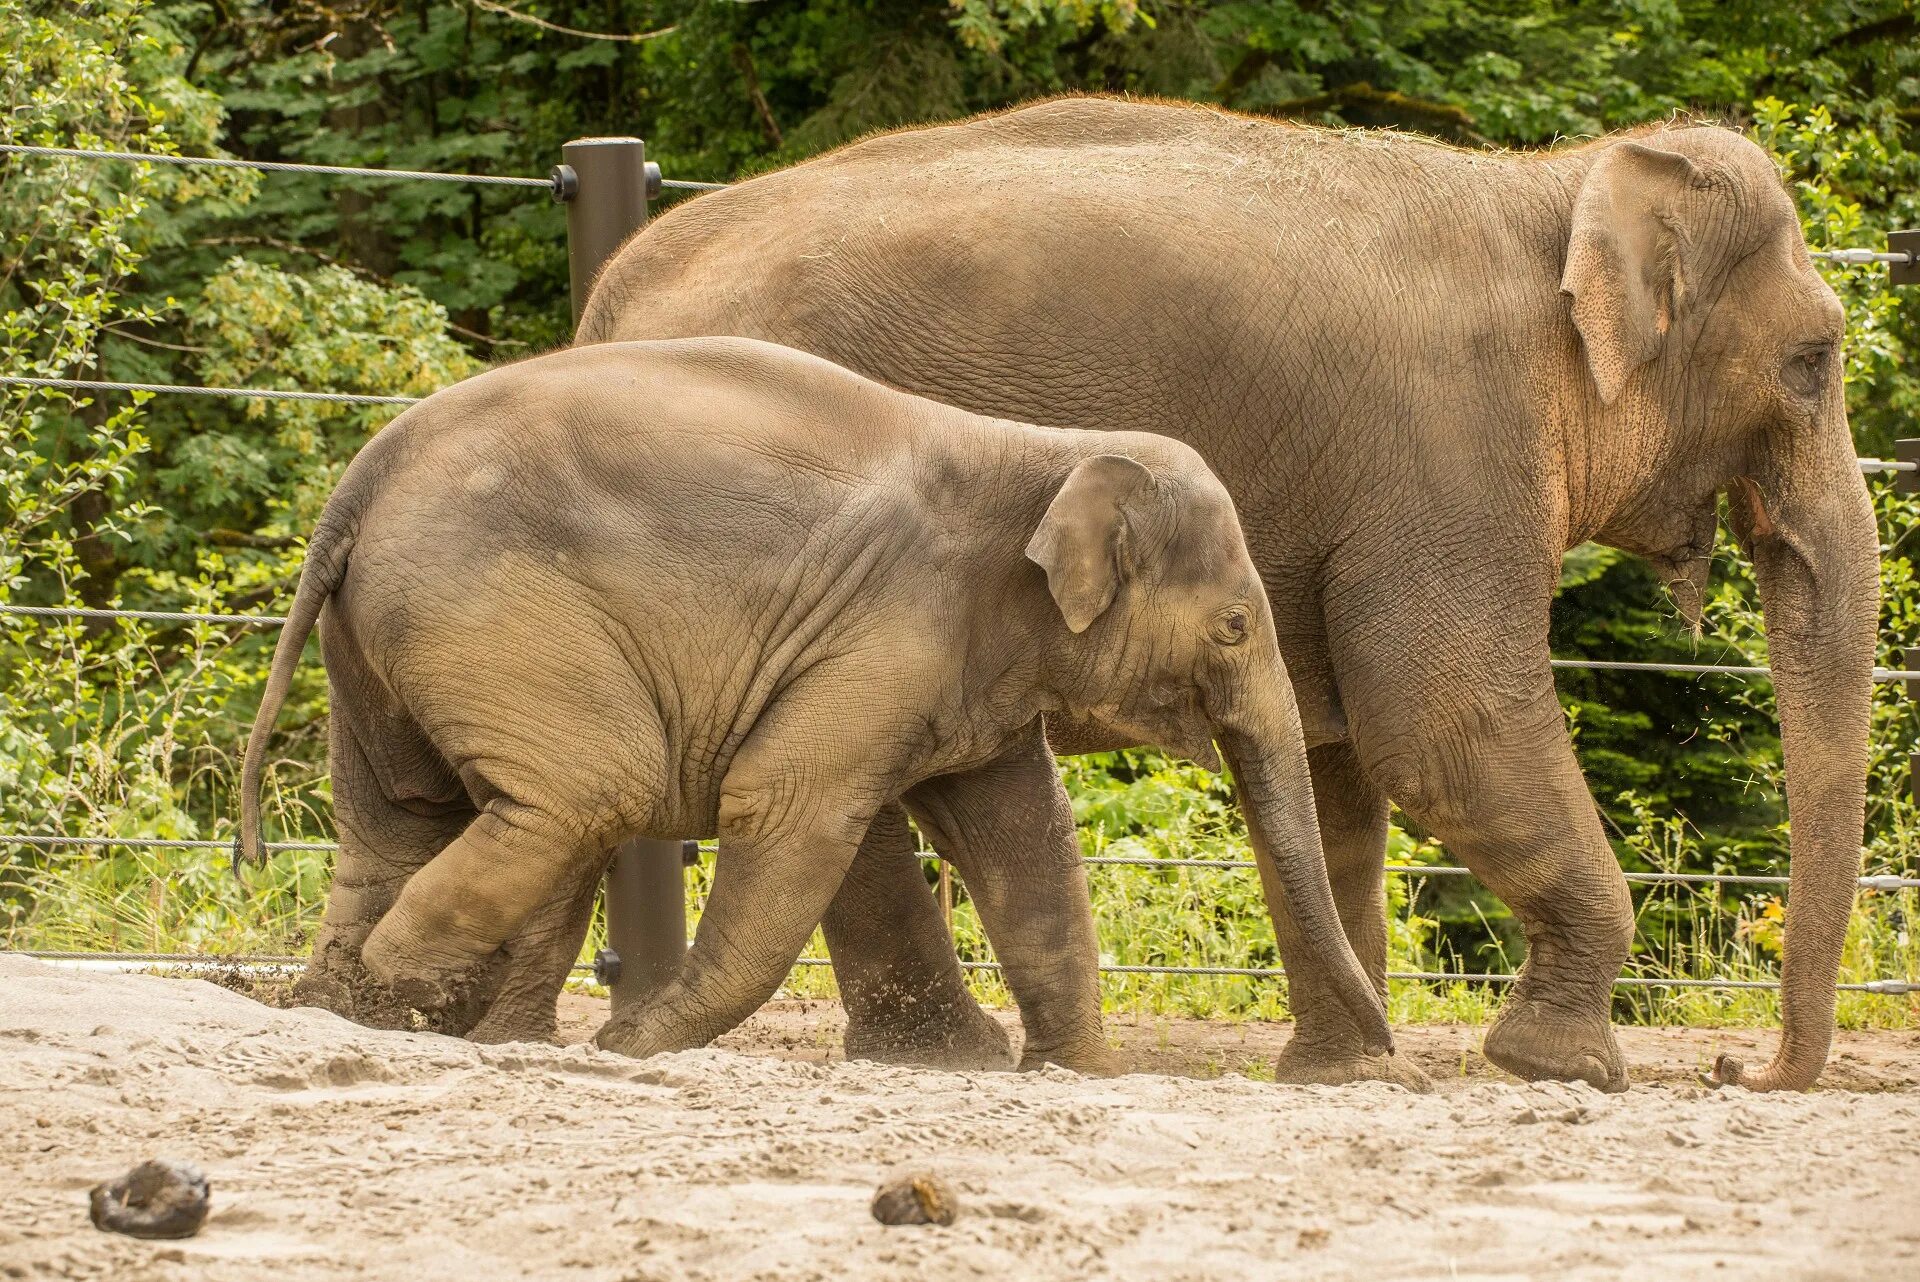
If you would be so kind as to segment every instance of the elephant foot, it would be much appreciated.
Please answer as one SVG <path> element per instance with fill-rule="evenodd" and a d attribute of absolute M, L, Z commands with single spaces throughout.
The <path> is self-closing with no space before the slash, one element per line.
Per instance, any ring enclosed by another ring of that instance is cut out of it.
<path fill-rule="evenodd" d="M 881 1020 L 855 1019 L 850 1011 L 845 1040 L 846 1059 L 933 1067 L 951 1070 L 1005 1070 L 1015 1062 L 1007 1032 L 969 997 L 965 1001 L 938 1005 L 924 1001 L 904 1009 L 918 1018 Z"/>
<path fill-rule="evenodd" d="M 496 1001 L 466 1035 L 468 1040 L 484 1044 L 500 1044 L 514 1042 L 556 1042 L 558 1038 L 557 1018 L 550 1002 L 545 1009 L 514 1008 L 509 1002 Z"/>
<path fill-rule="evenodd" d="M 1352 1046 L 1333 1046 L 1304 1040 L 1296 1034 L 1278 1056 L 1275 1065 L 1275 1081 L 1284 1084 L 1309 1085 L 1341 1085 L 1376 1081 L 1392 1083 L 1414 1093 L 1431 1093 L 1435 1088 L 1434 1082 L 1424 1070 L 1399 1054 L 1369 1055 Z"/>
<path fill-rule="evenodd" d="M 628 1011 L 614 1016 L 595 1033 L 594 1043 L 602 1049 L 635 1058 L 645 1058 L 658 1054 L 698 1048 L 707 1044 L 707 1039 L 689 1038 L 676 1032 L 669 1023 L 658 1018 L 647 1019 L 647 1007 L 636 1011 Z"/>
<path fill-rule="evenodd" d="M 1088 1076 L 1107 1077 L 1124 1075 L 1132 1071 L 1130 1057 L 1108 1044 L 1102 1032 L 1097 1031 L 1052 1043 L 1037 1043 L 1030 1037 L 1024 1045 L 1018 1066 L 1020 1072 L 1032 1072 L 1050 1065 L 1056 1065 Z"/>
<path fill-rule="evenodd" d="M 1482 1052 L 1491 1063 L 1527 1081 L 1550 1080 L 1584 1081 L 1609 1093 L 1627 1090 L 1628 1076 L 1625 1062 L 1609 1023 L 1600 1015 L 1576 1015 L 1533 999 L 1513 998 L 1487 1033 Z"/>
<path fill-rule="evenodd" d="M 478 960 L 463 958 L 449 959 L 410 946 L 383 926 L 371 933 L 361 950 L 361 962 L 372 981 L 402 1007 L 419 1012 L 430 1031 L 462 1035 L 479 1025 L 502 986 L 509 962 L 503 950 Z"/>
<path fill-rule="evenodd" d="M 383 1030 L 436 1032 L 451 1036 L 464 1036 L 479 1019 L 483 1010 L 471 1003 L 435 1010 L 419 1010 L 392 987 L 378 980 L 366 967 L 357 949 L 333 942 L 316 955 L 291 991 L 295 1005 L 321 1008 L 363 1026 Z"/>
<path fill-rule="evenodd" d="M 1054 1051 L 1022 1054 L 1016 1071 L 1027 1072 L 1038 1071 L 1050 1065 L 1059 1066 L 1090 1077 L 1112 1077 L 1125 1075 L 1133 1071 L 1130 1057 L 1113 1048 L 1104 1046 L 1097 1050 L 1066 1052 Z"/>

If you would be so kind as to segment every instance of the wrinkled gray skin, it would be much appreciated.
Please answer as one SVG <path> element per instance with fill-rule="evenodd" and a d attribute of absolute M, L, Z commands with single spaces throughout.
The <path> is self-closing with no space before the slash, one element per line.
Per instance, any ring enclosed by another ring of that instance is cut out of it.
<path fill-rule="evenodd" d="M 1627 1070 L 1608 1025 L 1609 992 L 1633 933 L 1629 897 L 1573 754 L 1548 667 L 1547 618 L 1561 552 L 1591 538 L 1646 556 L 1667 576 L 1682 614 L 1697 617 L 1722 495 L 1759 578 L 1784 739 L 1793 856 L 1780 1051 L 1763 1069 L 1721 1064 L 1719 1078 L 1762 1089 L 1812 1085 L 1830 1046 L 1837 970 L 1859 862 L 1877 596 L 1875 529 L 1846 421 L 1840 376 L 1843 311 L 1810 262 L 1790 200 L 1764 152 L 1728 129 L 1674 126 L 1541 155 L 1468 153 L 1406 136 L 1312 130 L 1171 105 L 1066 99 L 971 122 L 880 137 L 678 207 L 626 246 L 595 288 L 580 341 L 733 332 L 810 350 L 896 386 L 989 414 L 1177 435 L 1207 456 L 1237 501 L 1305 716 L 1323 840 L 1346 931 L 1377 986 L 1385 985 L 1381 855 L 1390 797 L 1513 907 L 1530 941 L 1524 972 L 1484 1045 L 1489 1059 L 1518 1075 L 1624 1087 Z M 896 843 L 888 860 L 862 861 L 825 924 L 860 1047 L 949 1054 L 980 1027 L 928 902 Z M 1364 1055 L 1360 1031 L 1271 898 L 1299 1025 L 1280 1076 L 1318 1082 L 1407 1073 Z M 904 1017 L 886 993 L 918 993 Z"/>
<path fill-rule="evenodd" d="M 1301 726 L 1263 592 L 1225 489 L 1191 448 L 1159 436 L 1039 428 L 985 418 L 876 385 L 813 356 L 738 338 L 576 348 L 484 374 L 430 398 L 383 430 L 352 463 L 320 519 L 244 763 L 243 855 L 259 861 L 257 786 L 266 743 L 309 630 L 324 616 L 343 868 L 418 868 L 407 880 L 341 876 L 330 895 L 319 954 L 357 953 L 362 992 L 463 1023 L 529 973 L 536 988 L 578 941 L 578 920 L 615 844 L 637 836 L 718 835 L 716 877 L 682 974 L 642 1006 L 623 1010 L 598 1034 L 600 1045 L 634 1055 L 705 1045 L 771 997 L 823 915 L 883 806 L 905 806 L 959 865 L 1023 1014 L 1024 1059 L 1102 1073 L 1119 1067 L 1101 1032 L 1094 928 L 1074 829 L 1042 723 L 1057 716 L 1207 760 L 1216 740 L 1234 766 L 1249 825 L 1288 905 L 1376 1053 L 1391 1048 L 1384 1009 L 1344 938 L 1320 853 Z M 876 915 L 861 928 L 883 936 L 895 927 Z"/>

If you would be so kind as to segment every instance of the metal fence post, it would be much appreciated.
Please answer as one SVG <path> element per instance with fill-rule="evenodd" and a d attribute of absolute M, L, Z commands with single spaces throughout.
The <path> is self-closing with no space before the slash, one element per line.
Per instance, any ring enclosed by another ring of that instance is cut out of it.
<path fill-rule="evenodd" d="M 634 839 L 618 846 L 605 882 L 605 915 L 608 949 L 596 962 L 595 975 L 611 988 L 614 1010 L 642 1002 L 680 970 L 686 951 L 684 843 L 677 840 Z M 566 204 L 572 312 L 577 325 L 596 277 L 624 241 L 646 225 L 649 199 L 658 190 L 659 170 L 646 162 L 644 142 L 636 137 L 582 138 L 563 145 L 563 162 L 552 174 L 554 200 Z"/>
<path fill-rule="evenodd" d="M 1906 262 L 1902 263 L 1897 262 L 1889 265 L 1889 283 L 1895 285 L 1911 285 L 1920 284 L 1920 230 L 1904 230 L 1890 233 L 1888 237 L 1888 252 L 1907 254 Z"/>

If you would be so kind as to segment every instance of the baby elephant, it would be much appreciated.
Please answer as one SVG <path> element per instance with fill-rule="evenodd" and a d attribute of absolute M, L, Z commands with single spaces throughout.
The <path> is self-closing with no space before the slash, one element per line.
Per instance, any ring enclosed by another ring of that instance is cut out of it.
<path fill-rule="evenodd" d="M 1019 838 L 967 851 L 959 867 L 1020 1007 L 1029 1063 L 1111 1071 L 1099 1013 L 1096 936 L 1071 816 L 1044 736 L 1044 717 L 1213 762 L 1216 741 L 1230 761 L 1262 864 L 1380 1054 L 1391 1048 L 1384 1011 L 1343 936 L 1320 849 L 1301 728 L 1263 592 L 1226 491 L 1191 448 L 1152 434 L 1056 430 L 988 419 L 886 388 L 814 357 L 752 340 L 704 339 L 600 345 L 559 352 L 477 376 L 408 410 L 360 451 L 321 516 L 245 758 L 241 852 L 259 861 L 258 782 L 264 748 L 307 635 L 323 612 L 334 721 L 334 791 L 345 845 L 435 843 L 358 948 L 367 972 L 425 1012 L 487 999 L 537 907 L 587 901 L 614 845 L 631 837 L 719 836 L 714 883 L 680 977 L 600 1030 L 600 1045 L 636 1056 L 702 1045 L 735 1026 L 772 995 L 817 926 L 880 807 L 899 799 L 934 838 L 982 813 Z M 367 915 L 334 886 L 326 930 Z"/>

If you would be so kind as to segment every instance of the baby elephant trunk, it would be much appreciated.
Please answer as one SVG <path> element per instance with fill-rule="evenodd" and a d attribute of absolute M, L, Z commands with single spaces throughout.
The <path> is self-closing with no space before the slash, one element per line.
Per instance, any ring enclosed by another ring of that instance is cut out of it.
<path fill-rule="evenodd" d="M 1298 932 L 1363 1037 L 1367 1054 L 1392 1054 L 1393 1042 L 1382 1000 L 1350 946 L 1334 901 L 1320 838 L 1299 714 L 1289 693 L 1269 729 L 1225 733 L 1220 742 L 1231 767 L 1266 894 L 1283 903 Z"/>

